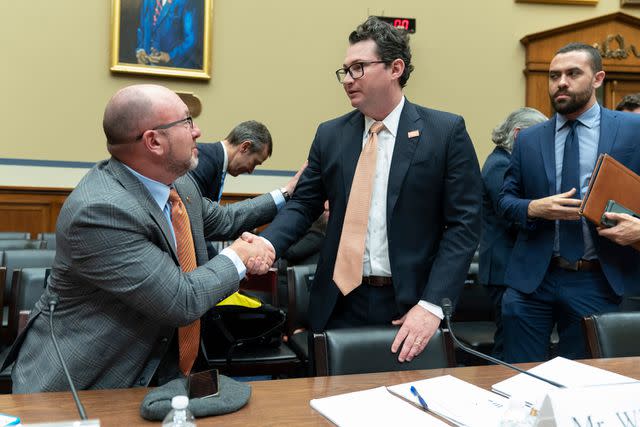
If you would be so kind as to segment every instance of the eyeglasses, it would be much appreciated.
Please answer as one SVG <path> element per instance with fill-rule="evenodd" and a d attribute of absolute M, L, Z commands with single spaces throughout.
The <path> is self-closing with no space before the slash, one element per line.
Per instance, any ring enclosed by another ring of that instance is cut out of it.
<path fill-rule="evenodd" d="M 364 70 L 365 66 L 372 64 L 381 63 L 387 63 L 387 61 L 378 60 L 380 61 L 369 61 L 357 62 L 352 64 L 348 67 L 341 68 L 335 71 L 336 76 L 338 80 L 342 85 L 346 77 L 347 73 L 355 80 L 364 77 Z"/>
<path fill-rule="evenodd" d="M 193 120 L 192 116 L 188 116 L 184 118 L 167 124 L 157 126 L 149 130 L 159 130 L 166 129 L 170 128 L 179 124 L 186 123 L 191 131 L 193 128 Z M 143 131 L 136 139 L 137 140 L 141 139 L 143 137 L 144 133 Z"/>

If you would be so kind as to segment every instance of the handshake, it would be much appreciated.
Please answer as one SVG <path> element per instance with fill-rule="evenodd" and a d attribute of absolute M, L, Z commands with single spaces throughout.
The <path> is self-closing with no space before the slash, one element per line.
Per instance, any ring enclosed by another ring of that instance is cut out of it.
<path fill-rule="evenodd" d="M 265 274 L 269 269 L 275 260 L 275 251 L 271 244 L 265 240 L 249 232 L 244 232 L 241 236 L 229 246 L 241 259 L 245 265 L 249 274 Z"/>

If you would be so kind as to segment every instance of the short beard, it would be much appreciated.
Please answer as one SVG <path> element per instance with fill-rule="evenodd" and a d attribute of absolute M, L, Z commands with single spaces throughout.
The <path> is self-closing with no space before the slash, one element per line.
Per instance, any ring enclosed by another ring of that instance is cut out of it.
<path fill-rule="evenodd" d="M 172 174 L 177 176 L 181 176 L 185 174 L 189 171 L 193 170 L 197 167 L 199 158 L 191 155 L 189 159 L 185 161 L 180 161 L 175 158 L 173 148 L 173 142 L 169 139 L 169 150 L 167 158 L 168 158 L 166 165 L 167 170 Z"/>
<path fill-rule="evenodd" d="M 565 115 L 571 114 L 580 110 L 586 105 L 587 105 L 591 97 L 592 93 L 592 88 L 588 88 L 581 92 L 571 94 L 566 92 L 557 91 L 554 95 L 550 96 L 552 104 L 556 112 L 560 114 Z M 559 103 L 555 100 L 555 96 L 559 93 L 561 93 L 569 95 L 569 100 L 561 103 Z"/>

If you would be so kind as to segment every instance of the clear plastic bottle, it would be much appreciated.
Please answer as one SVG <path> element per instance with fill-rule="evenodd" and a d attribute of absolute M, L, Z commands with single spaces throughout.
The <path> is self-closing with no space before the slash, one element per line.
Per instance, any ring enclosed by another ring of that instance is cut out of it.
<path fill-rule="evenodd" d="M 530 408 L 527 407 L 524 401 L 517 398 L 509 398 L 509 404 L 501 419 L 500 427 L 532 427 L 535 423 L 535 417 L 531 417 Z"/>
<path fill-rule="evenodd" d="M 163 420 L 162 427 L 196 427 L 194 415 L 188 410 L 189 398 L 186 396 L 179 395 L 172 398 L 171 403 L 172 409 Z"/>

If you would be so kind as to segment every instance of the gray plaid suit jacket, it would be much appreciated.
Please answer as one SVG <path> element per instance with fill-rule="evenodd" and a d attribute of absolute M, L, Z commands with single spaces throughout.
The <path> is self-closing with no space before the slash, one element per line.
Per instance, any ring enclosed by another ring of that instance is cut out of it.
<path fill-rule="evenodd" d="M 78 389 L 119 388 L 147 385 L 167 352 L 176 327 L 189 324 L 200 317 L 211 307 L 238 289 L 238 274 L 230 258 L 220 255 L 208 262 L 205 240 L 227 240 L 271 220 L 276 213 L 276 206 L 269 194 L 223 207 L 200 196 L 199 191 L 188 178 L 183 177 L 174 182 L 189 214 L 199 268 L 189 273 L 181 272 L 169 225 L 164 215 L 145 187 L 116 159 L 112 158 L 96 165 L 81 181 L 65 202 L 58 219 L 57 234 L 58 247 L 47 290 L 33 309 L 26 329 L 16 342 L 8 361 L 17 356 L 12 373 L 14 393 L 62 390 L 69 389 L 50 337 L 48 300 L 53 292 L 60 297 L 54 316 L 56 334 L 63 356 Z"/>

